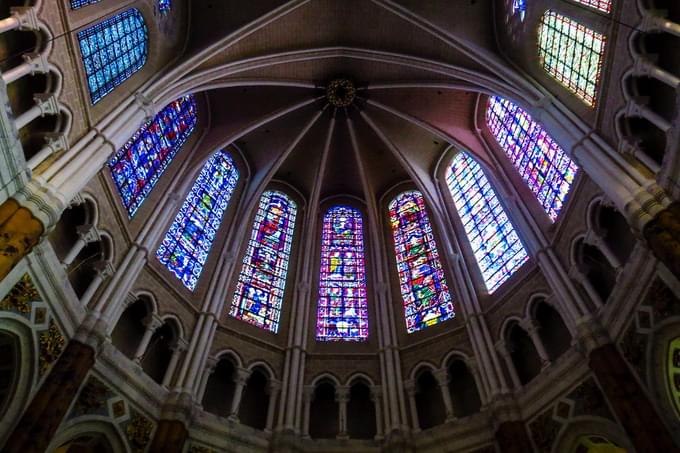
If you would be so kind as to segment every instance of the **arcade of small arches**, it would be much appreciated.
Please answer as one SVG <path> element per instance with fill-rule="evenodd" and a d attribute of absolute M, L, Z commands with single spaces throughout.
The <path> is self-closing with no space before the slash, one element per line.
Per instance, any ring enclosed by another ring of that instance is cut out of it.
<path fill-rule="evenodd" d="M 452 6 L 446 1 L 291 0 L 244 5 L 237 1 L 115 0 L 11 1 L 0 12 L 0 96 L 7 108 L 0 111 L 0 203 L 0 447 L 7 452 L 217 452 L 410 451 L 624 453 L 680 449 L 680 182 L 678 113 L 680 10 L 668 0 L 500 0 Z"/>

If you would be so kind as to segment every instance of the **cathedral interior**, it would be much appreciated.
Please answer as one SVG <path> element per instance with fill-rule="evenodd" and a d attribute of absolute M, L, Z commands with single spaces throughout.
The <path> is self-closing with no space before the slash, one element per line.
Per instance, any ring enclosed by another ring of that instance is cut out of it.
<path fill-rule="evenodd" d="M 454 453 L 668 453 L 680 451 L 680 1 L 671 0 L 0 0 L 0 451 L 8 453 L 266 453 Z"/>

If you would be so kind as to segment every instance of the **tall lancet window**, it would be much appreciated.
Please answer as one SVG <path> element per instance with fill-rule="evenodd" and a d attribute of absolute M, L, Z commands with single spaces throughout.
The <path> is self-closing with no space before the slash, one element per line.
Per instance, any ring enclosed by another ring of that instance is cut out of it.
<path fill-rule="evenodd" d="M 193 96 L 186 96 L 176 100 L 167 106 L 151 120 L 138 129 L 128 142 L 113 156 L 108 165 L 117 188 L 129 216 L 132 217 L 152 190 L 167 167 L 194 130 L 196 123 L 196 104 Z"/>
<path fill-rule="evenodd" d="M 297 210 L 296 204 L 284 193 L 277 191 L 267 191 L 262 195 L 239 277 L 230 312 L 232 316 L 275 333 L 278 331 L 292 241 Z"/>
<path fill-rule="evenodd" d="M 78 9 L 98 2 L 101 0 L 70 0 L 70 5 L 72 10 Z"/>
<path fill-rule="evenodd" d="M 230 156 L 226 151 L 218 151 L 209 158 L 200 173 L 156 253 L 157 258 L 169 270 L 174 273 L 188 289 L 194 291 L 227 207 L 238 180 L 239 173 Z"/>
<path fill-rule="evenodd" d="M 323 219 L 317 324 L 316 339 L 322 341 L 337 341 L 341 340 L 360 341 L 368 338 L 368 316 L 362 216 L 358 210 L 347 206 L 335 206 L 328 210 Z"/>
<path fill-rule="evenodd" d="M 550 218 L 556 220 L 569 192 L 578 168 L 565 152 L 529 114 L 512 102 L 496 96 L 489 99 L 486 116 L 488 127 L 505 153 L 517 170 L 522 178 Z"/>
<path fill-rule="evenodd" d="M 455 315 L 452 301 L 441 264 L 430 222 L 426 211 L 422 193 L 415 191 L 408 191 L 397 196 L 389 205 L 390 220 L 395 247 L 397 266 L 408 334 L 436 324 L 451 318 Z"/>
<path fill-rule="evenodd" d="M 132 8 L 83 30 L 77 34 L 91 98 L 93 104 L 97 102 L 143 67 L 147 60 L 148 50 L 148 37 L 147 26 L 141 13 L 136 8 Z"/>
<path fill-rule="evenodd" d="M 493 294 L 512 274 L 528 260 L 528 255 L 521 241 L 490 183 L 479 164 L 466 153 L 461 152 L 452 161 L 447 171 L 446 178 L 448 186 L 488 291 Z"/>
<path fill-rule="evenodd" d="M 573 0 L 578 3 L 595 9 L 605 13 L 610 13 L 612 9 L 612 0 Z"/>
<path fill-rule="evenodd" d="M 592 107 L 595 105 L 603 64 L 606 40 L 605 36 L 589 28 L 570 18 L 549 10 L 543 16 L 538 35 L 539 47 L 539 59 L 544 69 L 558 81 Z"/>

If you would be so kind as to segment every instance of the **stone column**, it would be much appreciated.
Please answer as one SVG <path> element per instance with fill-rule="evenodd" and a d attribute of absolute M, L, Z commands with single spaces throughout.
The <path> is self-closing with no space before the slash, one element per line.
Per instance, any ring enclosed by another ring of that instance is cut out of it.
<path fill-rule="evenodd" d="M 544 368 L 550 365 L 550 358 L 545 348 L 539 333 L 540 326 L 530 320 L 526 320 L 519 325 L 527 332 L 533 343 L 541 360 L 542 368 Z"/>
<path fill-rule="evenodd" d="M 0 34 L 16 29 L 25 30 L 38 30 L 39 27 L 36 8 L 32 7 L 10 7 L 11 16 L 7 18 L 0 20 Z"/>
<path fill-rule="evenodd" d="M 417 408 L 416 399 L 417 388 L 415 380 L 412 379 L 404 381 L 404 388 L 408 396 L 410 412 L 413 426 L 412 425 L 412 430 L 415 434 L 420 431 L 420 426 Z"/>
<path fill-rule="evenodd" d="M 277 399 L 280 393 L 282 385 L 281 381 L 275 380 L 270 380 L 267 389 L 269 398 L 268 403 L 267 415 L 265 428 L 265 432 L 272 432 L 277 401 Z"/>
<path fill-rule="evenodd" d="M 310 426 L 310 418 L 311 404 L 314 398 L 315 389 L 314 386 L 308 385 L 303 387 L 304 416 L 303 419 L 303 438 L 308 439 L 310 438 L 309 430 Z"/>
<path fill-rule="evenodd" d="M 18 131 L 36 119 L 48 115 L 56 115 L 59 111 L 59 105 L 55 96 L 50 94 L 39 94 L 34 96 L 34 100 L 36 105 L 17 117 L 14 123 Z"/>
<path fill-rule="evenodd" d="M 217 359 L 213 357 L 209 357 L 206 362 L 206 366 L 203 374 L 196 394 L 198 402 L 202 405 L 202 403 L 206 389 L 208 381 L 210 377 L 213 373 L 218 363 Z"/>
<path fill-rule="evenodd" d="M 157 315 L 153 313 L 145 319 L 145 325 L 146 329 L 141 341 L 140 342 L 134 355 L 134 361 L 139 364 L 140 364 L 146 352 L 152 337 L 155 331 L 163 325 L 163 320 Z"/>
<path fill-rule="evenodd" d="M 605 395 L 621 424 L 627 433 L 637 452 L 665 452 L 678 451 L 678 447 L 674 442 L 662 419 L 658 414 L 653 404 L 623 358 L 615 345 L 610 343 L 596 348 L 591 351 L 589 357 L 589 365 L 596 377 L 600 388 Z"/>
<path fill-rule="evenodd" d="M 48 70 L 49 65 L 45 55 L 38 53 L 28 53 L 21 56 L 23 57 L 24 63 L 3 73 L 2 78 L 5 84 L 9 84 L 25 76 L 30 74 L 32 75 L 38 73 L 45 74 Z"/>
<path fill-rule="evenodd" d="M 339 386 L 336 390 L 335 399 L 338 404 L 339 413 L 338 414 L 338 432 L 337 439 L 348 439 L 349 437 L 347 431 L 347 406 L 349 399 L 350 388 L 346 386 Z"/>
<path fill-rule="evenodd" d="M 172 349 L 172 356 L 162 382 L 163 387 L 169 388 L 171 380 L 174 375 L 178 365 L 179 359 L 183 352 L 187 350 L 187 345 L 186 341 L 182 339 L 178 339 L 177 343 Z"/>
<path fill-rule="evenodd" d="M 370 396 L 375 408 L 376 424 L 376 434 L 375 439 L 380 440 L 384 438 L 382 405 L 382 386 L 372 386 L 370 390 L 371 391 Z"/>
<path fill-rule="evenodd" d="M 110 262 L 103 260 L 93 264 L 96 274 L 92 281 L 80 299 L 80 301 L 83 306 L 87 306 L 105 279 L 114 273 L 113 267 Z"/>
<path fill-rule="evenodd" d="M 239 421 L 238 414 L 243 393 L 246 386 L 252 370 L 241 368 L 236 369 L 236 375 L 234 380 L 235 384 L 235 388 L 233 397 L 231 403 L 230 414 L 227 419 L 237 422 Z"/>
<path fill-rule="evenodd" d="M 69 266 L 75 259 L 85 246 L 89 243 L 97 241 L 99 239 L 99 235 L 92 224 L 86 224 L 84 225 L 79 225 L 76 229 L 78 239 L 67 255 L 62 261 L 65 266 Z"/>
<path fill-rule="evenodd" d="M 605 257 L 611 266 L 618 271 L 622 268 L 622 264 L 606 242 L 605 242 L 603 237 L 593 231 L 589 231 L 584 240 L 585 243 L 592 245 L 599 249 Z"/>
<path fill-rule="evenodd" d="M 94 365 L 96 353 L 92 347 L 75 340 L 71 340 L 53 366 L 42 385 L 38 389 L 6 443 L 2 451 L 8 453 L 42 452 L 47 451 L 47 447 L 69 409 L 88 373 Z"/>
<path fill-rule="evenodd" d="M 442 396 L 445 405 L 446 413 L 446 421 L 452 421 L 456 419 L 453 404 L 449 390 L 449 384 L 450 378 L 447 369 L 439 369 L 434 372 L 434 376 L 438 383 Z"/>
<path fill-rule="evenodd" d="M 512 380 L 514 387 L 514 389 L 518 389 L 522 388 L 522 384 L 518 374 L 511 356 L 511 351 L 509 351 L 507 345 L 505 341 L 501 340 L 502 341 L 497 342 L 495 346 L 496 349 L 503 359 L 505 363 Z"/>
<path fill-rule="evenodd" d="M 587 277 L 577 266 L 573 265 L 570 269 L 569 276 L 581 285 L 595 305 L 599 308 L 603 306 L 604 302 L 599 295 Z"/>

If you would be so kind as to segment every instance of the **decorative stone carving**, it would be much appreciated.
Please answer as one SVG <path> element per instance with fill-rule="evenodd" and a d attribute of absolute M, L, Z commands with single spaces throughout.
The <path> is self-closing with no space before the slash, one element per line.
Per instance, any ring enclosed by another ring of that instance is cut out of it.
<path fill-rule="evenodd" d="M 31 312 L 31 303 L 37 301 L 41 301 L 40 295 L 29 274 L 24 274 L 5 297 L 0 302 L 0 310 L 14 310 L 20 313 L 27 314 Z"/>
<path fill-rule="evenodd" d="M 111 392 L 107 386 L 93 375 L 83 387 L 77 400 L 74 407 L 72 416 L 76 416 L 100 412 L 102 408 L 106 408 L 106 401 L 111 397 Z"/>
<path fill-rule="evenodd" d="M 44 374 L 52 363 L 57 359 L 63 350 L 65 345 L 65 339 L 55 322 L 50 320 L 49 329 L 41 333 L 39 339 L 39 345 L 40 352 L 39 359 L 40 375 Z"/>
<path fill-rule="evenodd" d="M 567 398 L 572 400 L 575 404 L 573 412 L 574 417 L 585 415 L 593 415 L 609 419 L 615 421 L 608 407 L 604 396 L 595 381 L 591 377 L 576 388 L 573 392 L 569 394 Z"/>
<path fill-rule="evenodd" d="M 333 106 L 342 108 L 350 106 L 354 100 L 356 95 L 356 88 L 354 84 L 350 79 L 341 78 L 332 81 L 328 84 L 326 92 L 329 104 Z"/>
<path fill-rule="evenodd" d="M 142 453 L 151 440 L 151 436 L 154 426 L 150 420 L 139 414 L 135 413 L 132 417 L 125 431 L 132 451 L 136 453 Z"/>

